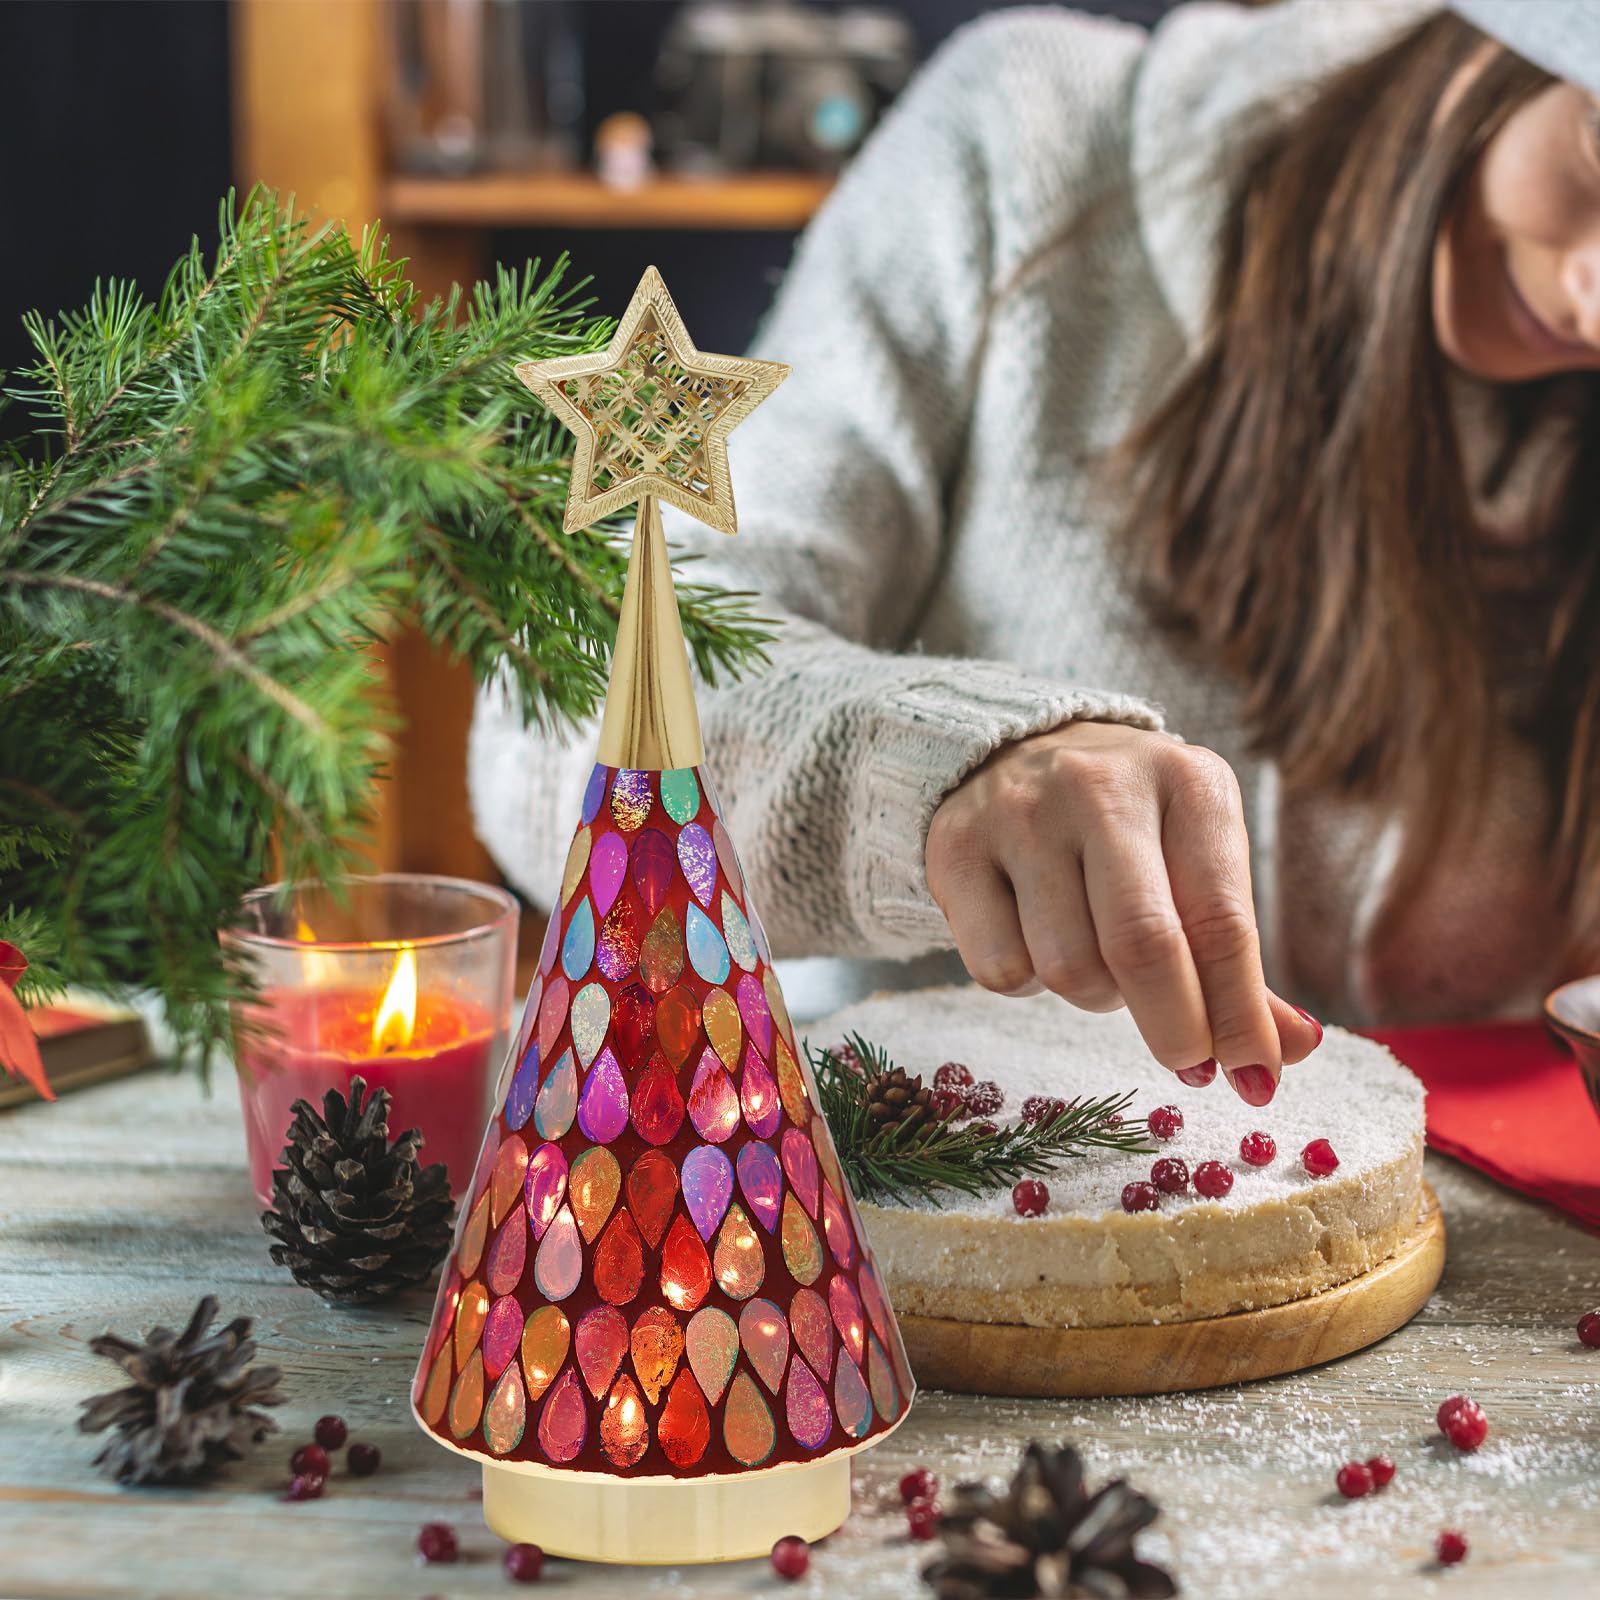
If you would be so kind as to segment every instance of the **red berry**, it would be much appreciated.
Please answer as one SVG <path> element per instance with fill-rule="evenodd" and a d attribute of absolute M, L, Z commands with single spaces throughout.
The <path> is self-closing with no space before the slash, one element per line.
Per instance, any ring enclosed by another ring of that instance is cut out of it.
<path fill-rule="evenodd" d="M 1049 1205 L 1049 1190 L 1043 1182 L 1030 1178 L 1017 1182 L 1012 1191 L 1013 1206 L 1018 1215 L 1026 1217 L 1041 1215 Z"/>
<path fill-rule="evenodd" d="M 1108 1114 L 1102 1119 L 1101 1126 L 1107 1129 L 1117 1129 L 1123 1125 L 1124 1118 L 1119 1112 L 1113 1112 Z"/>
<path fill-rule="evenodd" d="M 1371 1492 L 1375 1486 L 1374 1476 L 1368 1466 L 1360 1462 L 1349 1462 L 1340 1467 L 1336 1475 L 1336 1485 L 1339 1493 L 1347 1499 L 1353 1499 L 1363 1497 Z"/>
<path fill-rule="evenodd" d="M 537 1544 L 519 1543 L 512 1546 L 506 1551 L 503 1562 L 505 1572 L 511 1580 L 520 1583 L 534 1583 L 540 1580 L 545 1554 Z"/>
<path fill-rule="evenodd" d="M 865 1069 L 860 1057 L 852 1046 L 848 1044 L 835 1045 L 828 1053 L 840 1067 L 858 1077 L 865 1075 Z"/>
<path fill-rule="evenodd" d="M 1452 1446 L 1461 1451 L 1473 1451 L 1481 1445 L 1489 1429 L 1485 1414 L 1476 1402 L 1469 1399 L 1462 1402 L 1449 1418 L 1444 1431 Z"/>
<path fill-rule="evenodd" d="M 1366 1461 L 1366 1466 L 1372 1477 L 1375 1488 L 1384 1488 L 1392 1481 L 1397 1468 L 1391 1457 L 1379 1454 Z"/>
<path fill-rule="evenodd" d="M 927 1541 L 937 1536 L 942 1518 L 942 1510 L 936 1501 L 929 1499 L 915 1499 L 906 1508 L 909 1536 L 916 1541 Z"/>
<path fill-rule="evenodd" d="M 1189 1171 L 1186 1163 L 1181 1158 L 1161 1158 L 1154 1163 L 1151 1170 L 1151 1180 L 1158 1189 L 1167 1194 L 1177 1195 L 1185 1193 L 1189 1184 Z"/>
<path fill-rule="evenodd" d="M 1327 1139 L 1318 1139 L 1310 1142 L 1302 1152 L 1301 1159 L 1306 1172 L 1314 1177 L 1323 1177 L 1331 1174 L 1339 1165 L 1339 1159 Z"/>
<path fill-rule="evenodd" d="M 961 1088 L 972 1085 L 974 1081 L 971 1070 L 963 1064 L 955 1062 L 946 1062 L 937 1069 L 932 1080 L 935 1087 Z"/>
<path fill-rule="evenodd" d="M 295 1451 L 290 1462 L 291 1472 L 297 1475 L 306 1474 L 316 1474 L 326 1477 L 330 1465 L 327 1451 L 319 1444 L 307 1444 Z"/>
<path fill-rule="evenodd" d="M 1275 1142 L 1268 1134 L 1260 1131 L 1249 1132 L 1240 1142 L 1240 1157 L 1246 1164 L 1256 1167 L 1265 1167 L 1274 1160 L 1277 1152 Z"/>
<path fill-rule="evenodd" d="M 366 1477 L 374 1474 L 378 1471 L 381 1460 L 381 1452 L 377 1446 L 369 1443 L 358 1442 L 351 1445 L 347 1454 L 347 1466 L 351 1475 L 357 1477 Z"/>
<path fill-rule="evenodd" d="M 1469 1548 L 1467 1540 L 1460 1532 L 1453 1530 L 1445 1530 L 1440 1532 L 1435 1542 L 1435 1554 L 1440 1565 L 1449 1566 L 1457 1564 L 1465 1558 Z"/>
<path fill-rule="evenodd" d="M 991 1080 L 985 1080 L 972 1085 L 965 1090 L 966 1105 L 970 1113 L 977 1116 L 991 1116 L 999 1112 L 1004 1104 L 1004 1095 L 998 1084 Z"/>
<path fill-rule="evenodd" d="M 297 1472 L 289 1484 L 285 1498 L 297 1502 L 320 1498 L 324 1493 L 326 1482 L 325 1474 L 313 1471 Z"/>
<path fill-rule="evenodd" d="M 974 1134 L 985 1136 L 990 1136 L 995 1134 L 999 1131 L 997 1125 L 990 1121 L 980 1121 L 969 1125 L 968 1131 Z"/>
<path fill-rule="evenodd" d="M 1470 1403 L 1465 1396 L 1455 1395 L 1442 1402 L 1436 1414 L 1436 1423 L 1441 1433 L 1447 1432 L 1450 1420 L 1462 1406 Z"/>
<path fill-rule="evenodd" d="M 1582 1316 L 1577 1325 L 1577 1336 L 1584 1345 L 1594 1348 L 1600 1348 L 1600 1311 L 1594 1311 Z"/>
<path fill-rule="evenodd" d="M 939 1483 L 938 1477 L 927 1468 L 917 1468 L 905 1474 L 899 1481 L 899 1491 L 903 1504 L 908 1505 L 917 1500 L 932 1500 L 937 1494 Z"/>
<path fill-rule="evenodd" d="M 930 1097 L 929 1110 L 935 1120 L 941 1122 L 957 1118 L 963 1118 L 969 1114 L 965 1099 L 957 1089 L 946 1087 L 935 1089 Z"/>
<path fill-rule="evenodd" d="M 458 1560 L 459 1550 L 455 1531 L 449 1524 L 434 1522 L 423 1525 L 417 1537 L 417 1550 L 423 1561 L 429 1563 L 452 1562 Z"/>
<path fill-rule="evenodd" d="M 1148 1114 L 1147 1125 L 1152 1136 L 1163 1142 L 1171 1141 L 1184 1127 L 1183 1115 L 1177 1107 L 1172 1105 L 1164 1105 L 1156 1108 Z"/>
<path fill-rule="evenodd" d="M 1029 1096 L 1024 1102 L 1021 1111 L 1021 1118 L 1024 1123 L 1031 1126 L 1052 1121 L 1066 1110 L 1066 1102 L 1058 1098 L 1040 1095 Z"/>
<path fill-rule="evenodd" d="M 1124 1211 L 1130 1213 L 1145 1211 L 1153 1211 L 1159 1209 L 1160 1201 L 1159 1193 L 1152 1183 L 1135 1181 L 1124 1186 L 1121 1197 L 1121 1204 Z"/>
<path fill-rule="evenodd" d="M 1197 1165 L 1192 1176 L 1193 1185 L 1197 1193 L 1206 1198 L 1217 1199 L 1225 1197 L 1231 1190 L 1234 1180 L 1232 1172 L 1223 1162 L 1208 1160 Z"/>
<path fill-rule="evenodd" d="M 317 1444 L 328 1450 L 337 1450 L 345 1444 L 348 1430 L 346 1424 L 342 1418 L 336 1415 L 327 1415 L 318 1419 L 314 1429 L 314 1436 Z"/>
<path fill-rule="evenodd" d="M 790 1581 L 796 1581 L 805 1574 L 809 1566 L 809 1545 L 805 1539 L 794 1536 L 786 1536 L 778 1540 L 772 1548 L 770 1559 L 774 1571 L 781 1577 Z"/>

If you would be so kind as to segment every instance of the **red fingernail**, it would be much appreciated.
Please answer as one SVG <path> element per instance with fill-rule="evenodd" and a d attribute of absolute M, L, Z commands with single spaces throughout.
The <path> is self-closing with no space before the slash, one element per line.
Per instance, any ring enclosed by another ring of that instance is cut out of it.
<path fill-rule="evenodd" d="M 1248 1065 L 1227 1073 L 1229 1080 L 1235 1090 L 1246 1103 L 1258 1107 L 1267 1105 L 1274 1096 L 1277 1084 L 1269 1069 L 1262 1065 Z"/>
<path fill-rule="evenodd" d="M 1319 1021 L 1303 1008 L 1296 1006 L 1291 1002 L 1291 1006 L 1300 1017 L 1314 1028 L 1316 1033 L 1316 1043 L 1318 1046 L 1322 1042 L 1324 1030 Z"/>
<path fill-rule="evenodd" d="M 1192 1067 L 1177 1071 L 1175 1075 L 1183 1083 L 1192 1087 L 1205 1087 L 1213 1081 L 1217 1071 L 1217 1062 L 1213 1059 L 1209 1059 Z"/>

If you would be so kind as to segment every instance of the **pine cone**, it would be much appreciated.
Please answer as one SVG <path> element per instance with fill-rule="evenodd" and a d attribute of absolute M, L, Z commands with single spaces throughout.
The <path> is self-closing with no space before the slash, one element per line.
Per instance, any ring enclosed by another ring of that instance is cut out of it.
<path fill-rule="evenodd" d="M 429 1280 L 451 1245 L 454 1210 L 445 1165 L 418 1166 L 421 1132 L 412 1128 L 388 1143 L 389 1091 L 380 1088 L 362 1105 L 365 1080 L 351 1078 L 349 1103 L 336 1091 L 328 1091 L 320 1118 L 306 1101 L 297 1099 L 282 1166 L 273 1172 L 273 1208 L 261 1215 L 266 1231 L 281 1242 L 271 1247 L 272 1259 L 327 1300 L 352 1304 L 366 1303 Z"/>
<path fill-rule="evenodd" d="M 215 1296 L 204 1297 L 181 1335 L 163 1326 L 153 1327 L 139 1345 L 110 1333 L 90 1340 L 90 1350 L 117 1363 L 133 1381 L 128 1386 L 85 1399 L 77 1427 L 86 1434 L 114 1427 L 118 1431 L 93 1460 L 113 1478 L 123 1482 L 154 1484 L 183 1482 L 207 1475 L 228 1461 L 243 1458 L 254 1444 L 278 1428 L 275 1421 L 253 1406 L 278 1406 L 286 1398 L 278 1388 L 282 1374 L 277 1366 L 249 1367 L 258 1349 L 251 1337 L 252 1319 L 239 1317 L 211 1336 L 204 1336 L 219 1308 Z"/>
<path fill-rule="evenodd" d="M 1051 1451 L 1031 1442 L 1004 1495 L 994 1496 L 981 1484 L 960 1484 L 940 1525 L 945 1551 L 923 1571 L 924 1578 L 941 1600 L 1028 1600 L 1032 1597 L 1081 1597 L 1085 1600 L 1163 1600 L 1178 1593 L 1174 1581 L 1164 1569 L 1136 1558 L 1133 1538 L 1160 1515 L 1155 1504 L 1117 1478 L 1090 1496 L 1085 1487 L 1081 1456 L 1069 1445 Z"/>
<path fill-rule="evenodd" d="M 869 1077 L 863 1091 L 870 1118 L 876 1131 L 904 1126 L 909 1133 L 930 1120 L 932 1091 L 923 1085 L 920 1076 L 909 1076 L 903 1069 L 895 1068 L 887 1072 Z"/>

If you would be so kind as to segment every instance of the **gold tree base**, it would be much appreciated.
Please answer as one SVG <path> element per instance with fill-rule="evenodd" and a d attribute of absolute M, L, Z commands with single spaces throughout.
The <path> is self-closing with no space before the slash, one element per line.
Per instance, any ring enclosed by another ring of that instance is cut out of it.
<path fill-rule="evenodd" d="M 846 1519 L 851 1506 L 851 1460 L 843 1452 L 820 1460 L 735 1476 L 637 1480 L 561 1472 L 529 1465 L 483 1464 L 483 1512 L 489 1528 L 507 1541 L 538 1544 L 549 1555 L 593 1562 L 653 1565 L 703 1563 L 765 1557 L 779 1538 L 793 1534 L 812 1542 L 834 1532 Z"/>

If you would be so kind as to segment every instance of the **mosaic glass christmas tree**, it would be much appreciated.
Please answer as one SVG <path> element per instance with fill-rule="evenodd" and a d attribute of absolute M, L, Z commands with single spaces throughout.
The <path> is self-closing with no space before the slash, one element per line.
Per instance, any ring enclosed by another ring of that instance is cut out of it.
<path fill-rule="evenodd" d="M 503 1536 L 583 1558 L 646 1562 L 722 1559 L 764 1553 L 779 1536 L 822 1537 L 849 1512 L 849 1458 L 903 1419 L 914 1391 L 901 1341 L 783 1002 L 761 925 L 707 771 L 657 501 L 664 499 L 728 534 L 736 531 L 725 436 L 788 375 L 783 365 L 696 351 L 657 272 L 649 270 L 606 352 L 520 366 L 517 373 L 578 438 L 566 522 L 569 532 L 637 500 L 638 513 L 600 742 L 534 981 L 443 1278 L 413 1390 L 414 1413 L 435 1439 L 484 1463 L 485 1519 Z"/>

